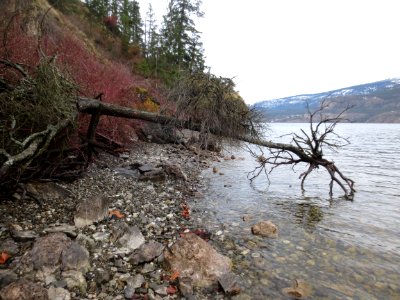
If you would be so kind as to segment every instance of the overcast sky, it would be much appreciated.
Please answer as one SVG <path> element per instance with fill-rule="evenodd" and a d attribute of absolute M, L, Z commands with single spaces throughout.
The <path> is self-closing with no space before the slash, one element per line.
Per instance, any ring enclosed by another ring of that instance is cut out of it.
<path fill-rule="evenodd" d="M 212 0 L 203 0 L 202 9 L 205 14 L 204 18 L 197 21 L 197 27 L 202 33 L 202 40 L 205 48 L 206 64 L 211 67 L 211 72 L 219 76 L 234 77 L 238 90 L 247 103 L 300 94 L 321 92 L 353 85 L 391 78 L 400 77 L 400 0 Z M 150 1 L 160 21 L 166 9 L 169 0 L 138 0 L 142 10 L 146 11 Z"/>

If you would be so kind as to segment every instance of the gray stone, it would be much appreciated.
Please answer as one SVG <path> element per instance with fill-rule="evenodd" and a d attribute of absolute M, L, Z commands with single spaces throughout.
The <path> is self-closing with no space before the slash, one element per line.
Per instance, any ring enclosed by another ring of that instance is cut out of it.
<path fill-rule="evenodd" d="M 24 242 L 34 240 L 40 236 L 35 232 L 31 230 L 23 230 L 21 226 L 17 224 L 11 224 L 9 229 L 12 237 L 15 241 L 22 242 Z"/>
<path fill-rule="evenodd" d="M 151 182 L 161 181 L 165 180 L 166 176 L 165 172 L 161 169 L 163 168 L 158 168 L 151 171 L 141 174 L 141 176 L 139 178 L 140 181 L 153 181 Z"/>
<path fill-rule="evenodd" d="M 72 242 L 64 233 L 53 233 L 46 236 L 37 239 L 30 253 L 30 258 L 32 263 L 35 270 L 45 267 L 51 268 L 56 266 L 60 264 L 60 260 L 62 251 L 68 247 Z"/>
<path fill-rule="evenodd" d="M 240 293 L 240 287 L 238 283 L 237 278 L 233 273 L 228 273 L 223 275 L 218 278 L 218 281 L 221 286 L 223 290 L 226 295 L 235 295 Z"/>
<path fill-rule="evenodd" d="M 133 276 L 126 279 L 126 282 L 127 284 L 124 291 L 124 295 L 126 299 L 132 299 L 133 295 L 135 294 L 135 290 L 138 288 L 140 288 L 145 281 L 144 277 L 140 274 Z"/>
<path fill-rule="evenodd" d="M 137 226 L 123 226 L 123 235 L 118 238 L 117 243 L 119 246 L 127 250 L 126 252 L 131 252 L 136 249 L 140 247 L 145 242 L 145 238 L 144 237 Z"/>
<path fill-rule="evenodd" d="M 130 178 L 138 179 L 140 177 L 140 173 L 139 170 L 135 169 L 134 170 L 126 168 L 117 168 L 113 170 L 115 171 L 117 175 L 119 175 Z"/>
<path fill-rule="evenodd" d="M 130 258 L 130 262 L 133 264 L 139 264 L 145 262 L 149 262 L 161 255 L 163 251 L 164 247 L 161 243 L 155 241 L 151 241 L 147 243 L 142 245 L 132 254 Z"/>
<path fill-rule="evenodd" d="M 66 283 L 69 290 L 76 288 L 83 294 L 86 294 L 87 284 L 86 280 L 84 276 L 81 272 L 74 270 L 69 270 L 68 271 L 64 271 L 61 275 L 62 278 Z"/>
<path fill-rule="evenodd" d="M 127 282 L 128 285 L 135 289 L 141 287 L 144 282 L 145 282 L 145 278 L 140 274 L 138 274 L 128 279 Z"/>
<path fill-rule="evenodd" d="M 74 218 L 74 223 L 77 228 L 81 228 L 102 220 L 108 216 L 108 212 L 109 204 L 110 200 L 103 196 L 96 196 L 89 199 L 86 199 L 77 205 L 76 212 Z"/>
<path fill-rule="evenodd" d="M 27 184 L 26 185 L 26 190 L 28 194 L 33 196 L 38 199 L 40 199 L 46 201 L 53 201 L 59 199 L 64 199 L 70 196 L 72 194 L 68 190 L 60 186 L 55 183 L 51 182 L 44 183 L 40 182 L 31 182 Z"/>
<path fill-rule="evenodd" d="M 71 298 L 70 292 L 62 288 L 56 288 L 52 286 L 48 289 L 48 296 L 49 300 L 70 300 Z"/>
<path fill-rule="evenodd" d="M 18 277 L 17 276 L 15 273 L 9 270 L 1 270 L 0 268 L 0 289 L 1 289 L 6 286 L 12 282 L 16 281 Z"/>
<path fill-rule="evenodd" d="M 90 266 L 89 259 L 89 252 L 82 246 L 75 242 L 72 242 L 62 253 L 61 257 L 62 265 L 62 270 L 77 270 L 85 273 L 89 270 Z"/>
<path fill-rule="evenodd" d="M 267 221 L 262 221 L 252 226 L 251 230 L 254 235 L 258 235 L 266 237 L 275 238 L 278 236 L 278 230 L 277 226 L 270 221 L 269 220 Z"/>
<path fill-rule="evenodd" d="M 23 279 L 13 282 L 0 290 L 0 299 L 9 300 L 27 300 L 31 299 L 40 300 L 48 300 L 48 294 L 47 290 L 40 285 Z"/>
<path fill-rule="evenodd" d="M 167 286 L 165 285 L 158 285 L 154 287 L 154 292 L 159 295 L 163 296 L 167 296 L 168 294 L 167 290 Z"/>
<path fill-rule="evenodd" d="M 140 274 L 146 274 L 154 271 L 156 267 L 155 266 L 153 263 L 148 263 L 144 265 L 140 272 L 142 273 Z"/>
<path fill-rule="evenodd" d="M 232 265 L 231 260 L 227 257 L 220 254 L 206 242 L 195 234 L 190 234 L 185 234 L 185 235 L 169 248 L 164 251 L 164 263 L 170 271 L 178 271 L 181 277 L 188 277 L 193 281 L 193 286 L 202 287 L 207 287 L 217 283 L 217 279 L 225 274 L 230 273 Z"/>
<path fill-rule="evenodd" d="M 155 167 L 151 165 L 146 164 L 141 166 L 140 165 L 137 169 L 141 172 L 139 173 L 143 173 L 153 171 L 156 169 Z"/>
<path fill-rule="evenodd" d="M 184 297 L 189 299 L 193 294 L 193 290 L 192 279 L 189 277 L 180 277 L 179 280 L 179 289 L 181 293 Z"/>
<path fill-rule="evenodd" d="M 127 285 L 124 290 L 124 295 L 126 299 L 132 299 L 135 293 L 135 289 L 128 285 Z"/>
<path fill-rule="evenodd" d="M 12 239 L 7 239 L 3 241 L 2 241 L 0 245 L 0 254 L 1 252 L 5 252 L 7 253 L 11 256 L 16 256 L 19 252 L 19 245 Z"/>
<path fill-rule="evenodd" d="M 64 233 L 68 236 L 72 238 L 75 238 L 77 235 L 76 231 L 76 227 L 72 225 L 66 224 L 50 224 L 48 228 L 44 229 L 44 232 L 47 233 L 51 233 L 60 232 Z"/>
<path fill-rule="evenodd" d="M 177 179 L 178 178 L 182 179 L 186 181 L 187 180 L 187 176 L 183 171 L 180 165 L 179 164 L 175 164 L 165 163 L 163 166 L 164 171 L 168 174 L 170 175 L 174 175 Z"/>
<path fill-rule="evenodd" d="M 95 282 L 99 285 L 104 283 L 109 282 L 111 277 L 109 272 L 105 270 L 100 268 L 100 269 L 95 270 L 94 275 L 95 273 Z"/>
<path fill-rule="evenodd" d="M 109 233 L 107 232 L 97 232 L 92 235 L 92 236 L 95 241 L 102 241 L 100 242 L 106 241 L 109 237 Z"/>

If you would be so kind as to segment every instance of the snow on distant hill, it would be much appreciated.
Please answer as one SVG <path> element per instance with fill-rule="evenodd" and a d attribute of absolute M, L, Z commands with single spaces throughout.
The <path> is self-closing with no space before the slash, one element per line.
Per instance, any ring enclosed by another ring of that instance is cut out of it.
<path fill-rule="evenodd" d="M 278 122 L 307 121 L 306 102 L 311 109 L 318 107 L 320 103 L 324 99 L 333 103 L 332 107 L 337 109 L 331 109 L 331 114 L 348 104 L 355 106 L 348 114 L 353 116 L 349 121 L 358 122 L 400 122 L 400 78 L 395 78 L 371 83 L 348 87 L 331 91 L 314 94 L 307 94 L 263 101 L 254 104 L 253 107 L 262 112 L 268 120 Z M 378 117 L 379 114 L 385 115 L 385 118 Z M 387 117 L 389 111 L 391 117 Z"/>

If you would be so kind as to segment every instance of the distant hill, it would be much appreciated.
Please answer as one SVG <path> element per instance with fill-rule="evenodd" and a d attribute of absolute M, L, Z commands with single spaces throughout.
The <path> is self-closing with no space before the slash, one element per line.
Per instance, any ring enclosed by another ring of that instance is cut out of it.
<path fill-rule="evenodd" d="M 381 81 L 349 87 L 345 88 L 321 93 L 300 95 L 277 99 L 262 101 L 253 105 L 253 107 L 262 112 L 267 120 L 273 122 L 307 122 L 308 118 L 306 106 L 307 101 L 312 110 L 318 107 L 321 101 L 325 99 L 330 103 L 328 108 L 325 112 L 328 114 L 336 114 L 349 104 L 355 106 L 347 113 L 346 118 L 351 122 L 388 123 L 400 123 L 400 79 L 389 79 Z"/>

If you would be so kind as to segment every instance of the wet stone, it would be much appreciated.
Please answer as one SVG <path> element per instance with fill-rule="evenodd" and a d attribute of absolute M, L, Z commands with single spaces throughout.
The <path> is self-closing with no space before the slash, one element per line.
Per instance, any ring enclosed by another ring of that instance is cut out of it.
<path fill-rule="evenodd" d="M 190 234 L 186 234 L 168 249 L 164 251 L 164 257 L 165 263 L 169 270 L 178 271 L 182 277 L 191 277 L 194 286 L 203 287 L 207 287 L 216 283 L 217 283 L 217 278 L 222 276 L 225 274 L 230 272 L 232 263 L 229 258 L 220 254 L 206 242 L 195 234 Z"/>
<path fill-rule="evenodd" d="M 240 293 L 240 287 L 238 283 L 236 275 L 235 275 L 232 273 L 227 273 L 229 274 L 225 274 L 217 279 L 222 288 L 225 294 L 230 295 L 235 295 Z"/>
<path fill-rule="evenodd" d="M 262 221 L 252 226 L 251 230 L 254 235 L 259 235 L 265 237 L 276 238 L 278 235 L 278 230 L 277 226 L 270 221 Z"/>

